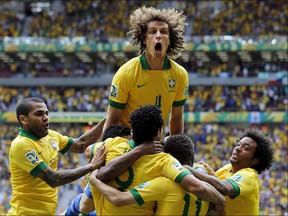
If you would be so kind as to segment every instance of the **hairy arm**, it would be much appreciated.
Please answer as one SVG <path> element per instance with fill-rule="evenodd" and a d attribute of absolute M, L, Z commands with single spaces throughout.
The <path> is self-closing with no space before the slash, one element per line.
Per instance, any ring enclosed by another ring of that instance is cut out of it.
<path fill-rule="evenodd" d="M 184 106 L 179 106 L 181 107 L 172 107 L 171 116 L 169 124 L 169 127 L 170 135 L 180 134 L 183 133 L 184 123 L 183 118 Z"/>
<path fill-rule="evenodd" d="M 106 121 L 103 127 L 102 133 L 109 127 L 114 124 L 118 124 L 122 113 L 123 111 L 122 109 L 118 109 L 113 107 L 112 108 L 109 104 L 107 112 Z"/>
<path fill-rule="evenodd" d="M 194 169 L 186 166 L 187 169 L 196 177 L 201 180 L 210 184 L 219 191 L 222 195 L 227 196 L 231 196 L 232 198 L 235 194 L 235 191 L 233 186 L 227 181 L 225 180 L 221 180 L 214 176 L 205 174 Z"/>
<path fill-rule="evenodd" d="M 100 180 L 96 178 L 98 171 L 99 170 L 95 170 L 90 176 L 89 179 L 89 183 L 95 187 L 102 195 L 114 205 L 117 206 L 122 206 L 136 203 L 136 201 L 131 193 L 127 191 L 128 192 L 122 192 L 104 183 Z"/>
<path fill-rule="evenodd" d="M 186 175 L 180 183 L 184 190 L 186 190 L 186 191 L 194 194 L 198 197 L 211 203 L 215 206 L 215 211 L 219 212 L 223 211 L 226 201 L 225 197 L 221 194 L 211 185 L 205 182 L 198 179 L 194 176 L 190 174 L 191 175 Z"/>
<path fill-rule="evenodd" d="M 139 158 L 144 155 L 153 154 L 160 153 L 158 152 L 163 152 L 163 148 L 162 144 L 159 143 L 161 142 L 154 141 L 153 143 L 144 143 L 136 147 L 129 152 L 112 160 L 107 164 L 99 170 L 97 177 L 98 178 L 102 181 L 106 183 L 110 181 L 124 173 L 132 163 L 133 163 Z"/>
<path fill-rule="evenodd" d="M 56 171 L 51 168 L 51 167 L 47 166 L 43 171 L 39 173 L 37 177 L 38 177 L 44 181 L 50 186 L 52 187 L 56 187 L 62 185 L 72 182 L 79 178 L 100 167 L 101 167 L 105 159 L 107 152 L 105 145 L 102 145 L 102 146 L 98 148 L 96 153 L 89 164 L 83 166 L 78 168 L 66 170 Z"/>
<path fill-rule="evenodd" d="M 73 140 L 73 142 L 69 150 L 71 152 L 79 153 L 83 153 L 88 146 L 96 142 L 101 136 L 103 127 L 106 120 L 104 117 L 97 125 L 96 125 L 90 130 L 85 133 L 78 138 Z"/>

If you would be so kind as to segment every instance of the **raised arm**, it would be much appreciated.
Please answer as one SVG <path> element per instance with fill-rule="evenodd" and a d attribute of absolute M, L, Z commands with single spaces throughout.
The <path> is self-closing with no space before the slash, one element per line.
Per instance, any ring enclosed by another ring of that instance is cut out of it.
<path fill-rule="evenodd" d="M 50 186 L 52 187 L 56 187 L 62 185 L 72 182 L 81 177 L 89 173 L 102 166 L 106 156 L 107 152 L 107 150 L 104 144 L 102 146 L 98 148 L 95 155 L 92 159 L 90 163 L 81 167 L 73 169 L 57 171 L 53 170 L 51 167 L 47 166 L 44 170 L 40 172 L 37 176 L 38 177 L 44 181 Z"/>
<path fill-rule="evenodd" d="M 233 197 L 235 194 L 235 190 L 233 186 L 227 181 L 225 180 L 221 180 L 218 178 L 214 176 L 205 174 L 194 169 L 186 166 L 187 169 L 196 177 L 201 180 L 210 184 L 216 189 L 223 195 L 225 196 L 229 196 Z"/>
<path fill-rule="evenodd" d="M 183 116 L 184 106 L 180 106 L 178 107 L 172 107 L 171 116 L 169 124 L 169 129 L 170 135 L 180 134 L 183 133 L 184 123 Z"/>
<path fill-rule="evenodd" d="M 112 108 L 109 104 L 107 112 L 106 121 L 103 127 L 102 132 L 102 133 L 109 127 L 114 124 L 118 124 L 120 120 L 121 115 L 123 111 L 122 109 L 118 109 L 113 107 Z"/>
<path fill-rule="evenodd" d="M 133 163 L 139 158 L 144 155 L 153 154 L 163 152 L 163 147 L 161 143 L 157 141 L 152 142 L 154 143 L 144 143 L 136 147 L 129 152 L 112 160 L 107 164 L 99 170 L 97 177 L 98 178 L 102 181 L 106 183 L 110 181 L 124 173 L 132 163 Z"/>
<path fill-rule="evenodd" d="M 89 183 L 95 187 L 102 195 L 114 205 L 117 206 L 121 206 L 128 205 L 136 203 L 136 201 L 132 194 L 129 192 L 122 192 L 104 183 L 100 180 L 96 178 L 96 177 L 98 173 L 98 169 L 94 171 L 93 171 L 89 178 Z"/>
<path fill-rule="evenodd" d="M 69 150 L 71 152 L 79 153 L 83 153 L 88 146 L 96 142 L 101 136 L 103 127 L 106 120 L 104 117 L 97 125 L 96 125 L 91 129 L 82 135 L 78 138 L 73 140 L 73 142 Z"/>

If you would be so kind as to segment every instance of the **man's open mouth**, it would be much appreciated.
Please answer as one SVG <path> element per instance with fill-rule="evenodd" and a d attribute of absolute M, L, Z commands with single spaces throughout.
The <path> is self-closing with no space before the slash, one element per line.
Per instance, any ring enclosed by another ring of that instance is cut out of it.
<path fill-rule="evenodd" d="M 160 43 L 156 43 L 155 48 L 156 51 L 161 51 L 162 48 L 162 44 Z"/>

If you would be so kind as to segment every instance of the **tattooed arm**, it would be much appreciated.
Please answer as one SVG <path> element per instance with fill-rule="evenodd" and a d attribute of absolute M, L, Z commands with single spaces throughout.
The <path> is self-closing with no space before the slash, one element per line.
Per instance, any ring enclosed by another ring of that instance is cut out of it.
<path fill-rule="evenodd" d="M 72 182 L 94 170 L 101 167 L 103 165 L 107 152 L 106 146 L 103 144 L 102 146 L 97 149 L 96 153 L 89 164 L 83 166 L 78 168 L 65 170 L 57 171 L 53 170 L 51 167 L 47 166 L 43 171 L 39 173 L 37 177 L 38 177 L 44 181 L 50 186 L 52 187 L 56 187 L 62 185 Z"/>
<path fill-rule="evenodd" d="M 107 164 L 100 169 L 98 173 L 97 178 L 106 183 L 110 181 L 124 173 L 132 163 L 133 163 L 139 158 L 144 155 L 153 154 L 163 152 L 163 147 L 161 143 L 157 141 L 150 141 L 153 143 L 144 143 L 140 145 L 137 146 L 129 152 L 112 160 Z"/>
<path fill-rule="evenodd" d="M 79 153 L 83 153 L 88 146 L 96 142 L 101 137 L 102 133 L 103 126 L 106 120 L 104 117 L 96 126 L 95 126 L 90 130 L 85 133 L 78 138 L 73 140 L 73 142 L 69 150 L 71 152 Z"/>

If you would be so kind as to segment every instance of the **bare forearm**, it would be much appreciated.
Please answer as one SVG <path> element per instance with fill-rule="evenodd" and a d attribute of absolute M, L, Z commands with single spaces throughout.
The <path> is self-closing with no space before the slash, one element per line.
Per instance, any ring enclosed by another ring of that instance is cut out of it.
<path fill-rule="evenodd" d="M 81 167 L 74 169 L 67 170 L 55 171 L 50 168 L 45 170 L 41 173 L 40 173 L 38 177 L 40 178 L 52 187 L 56 187 L 62 185 L 72 182 L 87 174 L 95 169 L 91 164 L 88 164 Z"/>
<path fill-rule="evenodd" d="M 78 138 L 79 140 L 87 146 L 92 144 L 96 142 L 101 137 L 103 126 L 105 122 L 105 118 L 104 118 L 95 126 L 90 130 L 85 133 Z"/>
<path fill-rule="evenodd" d="M 102 119 L 99 123 L 90 130 L 85 133 L 78 138 L 79 139 L 74 140 L 69 150 L 71 152 L 79 153 L 83 153 L 89 145 L 90 145 L 98 141 L 99 138 L 101 137 L 102 131 L 103 126 L 105 122 L 105 119 Z"/>
<path fill-rule="evenodd" d="M 129 166 L 142 156 L 142 154 L 140 154 L 140 152 L 135 149 L 123 155 L 112 160 L 107 164 L 99 170 L 99 172 L 97 176 L 97 178 L 106 183 L 110 181 L 124 173 L 129 167 Z"/>
<path fill-rule="evenodd" d="M 228 195 L 227 192 L 227 188 L 225 187 L 225 183 L 221 180 L 216 177 L 202 173 L 192 168 L 188 170 L 190 170 L 194 176 L 201 180 L 210 184 L 211 185 L 218 191 L 222 194 L 224 195 Z"/>

